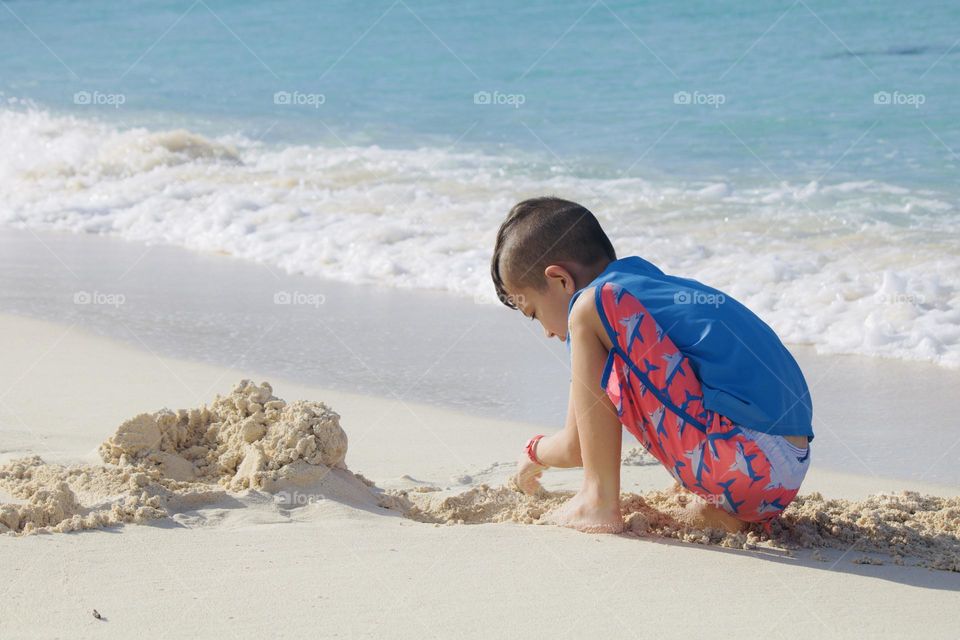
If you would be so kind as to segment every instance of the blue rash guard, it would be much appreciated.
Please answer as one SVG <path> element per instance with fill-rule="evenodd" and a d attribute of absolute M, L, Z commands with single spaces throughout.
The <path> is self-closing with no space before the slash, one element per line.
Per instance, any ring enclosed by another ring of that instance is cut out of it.
<path fill-rule="evenodd" d="M 806 435 L 809 443 L 814 437 L 812 426 L 812 403 L 805 379 L 796 361 L 773 330 L 748 308 L 727 294 L 692 279 L 667 275 L 651 263 L 637 256 L 629 256 L 612 262 L 591 283 L 575 292 L 568 305 L 568 328 L 570 311 L 582 291 L 609 282 L 616 283 L 641 302 L 676 346 L 687 358 L 703 389 L 705 407 L 727 417 L 736 424 L 775 435 Z M 570 350 L 570 334 L 568 330 L 566 342 Z M 597 308 L 603 318 L 603 309 Z"/>

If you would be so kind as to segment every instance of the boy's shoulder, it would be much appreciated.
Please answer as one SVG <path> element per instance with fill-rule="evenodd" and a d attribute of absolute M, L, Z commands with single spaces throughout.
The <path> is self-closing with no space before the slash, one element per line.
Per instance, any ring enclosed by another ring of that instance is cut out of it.
<path fill-rule="evenodd" d="M 571 328 L 576 326 L 596 328 L 600 326 L 600 319 L 595 302 L 596 289 L 603 285 L 595 285 L 586 287 L 579 292 L 578 297 L 574 302 L 570 312 L 569 323 Z"/>
<path fill-rule="evenodd" d="M 594 298 L 597 285 L 585 287 L 577 293 L 577 298 L 574 302 L 570 312 L 571 319 L 585 320 L 592 314 L 596 314 L 595 302 Z"/>
<path fill-rule="evenodd" d="M 596 291 L 606 285 L 601 283 L 584 288 L 579 296 L 575 301 L 570 311 L 569 326 L 571 334 L 596 335 L 607 350 L 611 349 L 613 344 L 611 337 L 605 327 L 598 310 L 596 300 Z"/>

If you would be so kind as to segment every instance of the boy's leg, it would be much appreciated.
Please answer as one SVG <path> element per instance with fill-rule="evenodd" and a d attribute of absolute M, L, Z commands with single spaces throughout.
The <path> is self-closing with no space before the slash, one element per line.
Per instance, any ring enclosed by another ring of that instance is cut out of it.
<path fill-rule="evenodd" d="M 571 319 L 572 396 L 584 475 L 583 487 L 550 518 L 560 524 L 585 531 L 606 532 L 620 532 L 623 527 L 619 497 L 622 426 L 615 407 L 599 383 L 608 354 L 599 334 L 603 329 L 595 309 L 591 306 L 593 318 L 583 313 L 576 321 Z"/>

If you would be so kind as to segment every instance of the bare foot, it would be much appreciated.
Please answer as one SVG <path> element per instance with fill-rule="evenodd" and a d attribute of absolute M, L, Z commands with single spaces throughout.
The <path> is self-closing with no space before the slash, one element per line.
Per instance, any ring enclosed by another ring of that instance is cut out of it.
<path fill-rule="evenodd" d="M 588 533 L 621 533 L 624 528 L 624 522 L 620 510 L 619 499 L 613 504 L 603 504 L 595 499 L 586 496 L 582 490 L 567 501 L 541 517 L 541 521 L 550 524 L 555 524 Z"/>
<path fill-rule="evenodd" d="M 724 530 L 733 533 L 742 532 L 748 528 L 749 524 L 733 516 L 721 508 L 712 505 L 701 499 L 694 499 L 688 503 L 679 517 L 684 523 L 697 528 L 705 528 L 710 527 Z"/>

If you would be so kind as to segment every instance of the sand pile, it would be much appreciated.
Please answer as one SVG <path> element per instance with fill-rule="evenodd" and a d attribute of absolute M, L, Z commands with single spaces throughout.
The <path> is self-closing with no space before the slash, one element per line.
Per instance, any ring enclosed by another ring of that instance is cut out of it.
<path fill-rule="evenodd" d="M 180 482 L 163 477 L 158 470 L 143 471 L 98 465 L 72 465 L 68 466 L 47 464 L 37 455 L 0 466 L 0 487 L 25 502 L 0 505 L 0 533 L 25 534 L 43 532 L 63 532 L 95 528 L 129 522 L 139 523 L 168 516 L 167 508 L 187 508 L 192 505 L 199 506 L 219 499 L 224 493 L 206 486 Z"/>
<path fill-rule="evenodd" d="M 441 524 L 474 524 L 508 522 L 535 524 L 544 513 L 567 500 L 573 494 L 569 492 L 549 492 L 543 489 L 533 496 L 522 493 L 511 477 L 505 486 L 494 488 L 484 483 L 461 493 L 447 496 L 434 487 L 419 487 L 412 489 L 388 489 L 385 494 L 396 497 L 395 508 L 401 509 L 406 517 L 422 522 Z"/>
<path fill-rule="evenodd" d="M 209 407 L 141 414 L 121 424 L 116 433 L 100 446 L 99 452 L 106 465 L 48 465 L 36 456 L 16 460 L 0 467 L 0 487 L 22 502 L 0 505 L 0 532 L 24 533 L 79 530 L 166 517 L 171 511 L 201 506 L 218 500 L 233 492 L 256 488 L 270 492 L 318 483 L 333 469 L 345 477 L 335 480 L 346 493 L 366 492 L 377 503 L 395 504 L 392 498 L 378 495 L 372 483 L 346 470 L 347 437 L 339 423 L 339 415 L 322 402 L 297 401 L 289 404 L 273 395 L 269 383 L 258 385 L 244 379 L 227 397 L 218 396 Z"/>
<path fill-rule="evenodd" d="M 125 422 L 98 448 L 104 465 L 53 465 L 34 455 L 0 466 L 0 487 L 19 501 L 0 505 L 0 533 L 65 532 L 131 522 L 145 522 L 214 503 L 236 492 L 260 491 L 297 498 L 286 503 L 296 505 L 301 497 L 327 497 L 359 507 L 372 506 L 392 509 L 413 520 L 437 524 L 469 524 L 507 522 L 541 525 L 543 515 L 569 498 L 573 493 L 541 490 L 531 497 L 519 491 L 512 479 L 496 489 L 484 483 L 457 494 L 434 487 L 386 490 L 346 468 L 347 437 L 339 422 L 339 415 L 322 402 L 297 401 L 289 404 L 273 395 L 269 383 L 257 385 L 245 379 L 228 395 L 199 408 L 139 415 Z M 821 558 L 819 548 L 838 549 L 855 562 L 884 563 L 877 556 L 889 557 L 895 564 L 908 564 L 960 572 L 960 497 L 946 498 L 905 491 L 898 494 L 878 494 L 861 501 L 828 500 L 818 493 L 798 496 L 774 524 L 769 537 L 758 524 L 742 534 L 693 527 L 684 518 L 685 508 L 693 496 L 675 486 L 672 490 L 620 495 L 628 535 L 663 537 L 733 548 L 814 549 L 813 558 Z M 652 458 L 639 447 L 625 455 L 624 464 L 649 465 Z"/>
<path fill-rule="evenodd" d="M 339 415 L 322 402 L 298 401 L 288 404 L 272 395 L 272 388 L 266 381 L 259 386 L 245 379 L 226 397 L 217 397 L 210 407 L 173 412 L 167 409 L 151 414 L 142 414 L 123 423 L 114 435 L 99 447 L 103 461 L 123 467 L 160 470 L 165 477 L 183 481 L 215 482 L 228 489 L 261 488 L 282 477 L 297 473 L 300 466 L 308 465 L 346 468 L 344 461 L 347 449 L 347 436 L 339 424 Z"/>
<path fill-rule="evenodd" d="M 683 520 L 684 509 L 693 494 L 674 490 L 620 495 L 628 535 L 667 537 L 689 542 L 745 549 L 769 548 L 790 552 L 799 549 L 814 549 L 813 558 L 822 559 L 819 548 L 840 549 L 856 563 L 884 564 L 876 555 L 887 556 L 896 564 L 906 564 L 960 572 L 960 497 L 946 498 L 905 491 L 898 494 L 878 494 L 861 501 L 826 499 L 818 493 L 798 496 L 772 528 L 769 537 L 758 524 L 741 533 L 692 527 Z M 474 524 L 492 522 L 512 522 L 538 525 L 541 516 L 570 497 L 573 492 L 550 492 L 542 489 L 536 496 L 526 496 L 509 484 L 498 488 L 482 485 L 452 496 L 427 488 L 416 490 L 389 490 L 410 518 L 423 522 L 450 524 Z"/>

